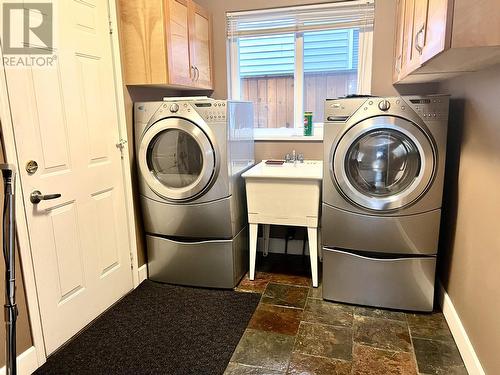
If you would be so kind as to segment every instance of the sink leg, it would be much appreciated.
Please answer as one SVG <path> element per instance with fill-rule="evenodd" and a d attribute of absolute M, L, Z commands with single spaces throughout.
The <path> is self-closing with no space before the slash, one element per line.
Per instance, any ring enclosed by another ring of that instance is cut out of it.
<path fill-rule="evenodd" d="M 250 252 L 249 250 L 250 256 L 250 266 L 249 279 L 254 281 L 255 277 L 255 264 L 256 260 L 257 240 L 258 224 L 249 223 L 250 237 Z"/>
<path fill-rule="evenodd" d="M 307 227 L 308 234 L 309 250 L 310 256 L 311 268 L 313 287 L 318 287 L 318 249 L 317 232 L 317 228 L 313 227 Z"/>
<path fill-rule="evenodd" d="M 268 224 L 264 224 L 263 229 L 263 236 L 264 244 L 263 251 L 263 255 L 266 256 L 268 255 L 269 248 L 270 234 L 270 225 Z"/>

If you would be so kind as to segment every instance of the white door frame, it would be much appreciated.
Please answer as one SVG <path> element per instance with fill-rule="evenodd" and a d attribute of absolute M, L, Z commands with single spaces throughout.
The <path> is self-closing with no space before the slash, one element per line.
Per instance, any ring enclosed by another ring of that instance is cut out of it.
<path fill-rule="evenodd" d="M 124 177 L 125 198 L 132 269 L 133 285 L 135 289 L 140 283 L 139 278 L 134 209 L 133 204 L 132 181 L 129 157 L 122 74 L 120 59 L 117 13 L 115 0 L 108 0 L 108 10 L 111 32 L 112 53 L 117 106 L 119 125 L 119 133 L 121 140 L 126 142 L 122 154 L 122 166 Z M 22 268 L 31 332 L 36 353 L 39 367 L 45 363 L 47 358 L 45 349 L 36 283 L 31 252 L 31 247 L 23 196 L 23 189 L 18 173 L 16 177 L 16 218 L 18 245 Z M 5 70 L 3 64 L 3 52 L 0 48 L 0 117 L 6 163 L 14 164 L 18 172 L 23 166 L 18 160 L 17 155 L 6 80 Z"/>
<path fill-rule="evenodd" d="M 121 56 L 119 46 L 118 21 L 116 4 L 116 0 L 108 0 L 108 12 L 111 32 L 112 54 L 116 95 L 117 109 L 117 115 L 119 122 L 119 132 L 121 140 L 126 141 L 122 154 L 122 167 L 124 174 L 124 180 L 126 207 L 131 257 L 134 289 L 140 284 L 139 277 L 137 250 L 137 243 L 134 206 L 132 186 L 132 179 L 130 165 L 130 160 L 128 148 L 129 146 L 128 142 L 125 103 L 123 84 L 121 61 Z"/>

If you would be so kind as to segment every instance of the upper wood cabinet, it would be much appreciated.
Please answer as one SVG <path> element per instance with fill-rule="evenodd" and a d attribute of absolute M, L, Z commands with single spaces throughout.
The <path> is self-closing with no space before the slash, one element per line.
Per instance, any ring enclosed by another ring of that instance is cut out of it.
<path fill-rule="evenodd" d="M 195 73 L 196 80 L 201 87 L 212 87 L 211 52 L 211 26 L 210 15 L 204 8 L 193 2 L 191 2 L 191 9 L 190 13 L 191 17 L 190 22 L 190 30 L 192 30 L 193 41 L 190 45 L 190 51 L 192 58 L 191 62 Z"/>
<path fill-rule="evenodd" d="M 143 85 L 150 84 L 184 88 L 207 89 L 213 89 L 212 58 L 212 28 L 210 14 L 203 8 L 191 0 L 119 0 L 120 36 L 125 85 Z"/>
<path fill-rule="evenodd" d="M 195 84 L 195 73 L 190 60 L 190 45 L 194 44 L 194 41 L 190 40 L 190 29 L 189 24 L 190 20 L 189 11 L 189 4 L 187 0 L 167 0 L 164 2 L 165 8 L 165 22 L 164 24 L 165 30 L 167 65 L 167 83 L 190 86 Z"/>
<path fill-rule="evenodd" d="M 393 82 L 399 81 L 402 69 L 403 62 L 403 52 L 406 48 L 403 46 L 403 42 L 404 36 L 406 32 L 405 27 L 408 24 L 404 22 L 405 12 L 405 0 L 397 0 L 397 14 L 396 16 L 398 20 L 404 20 L 401 22 L 397 21 L 396 30 L 396 41 L 395 41 L 393 74 Z"/>
<path fill-rule="evenodd" d="M 500 22 L 489 22 L 491 15 L 500 14 L 500 0 L 482 0 L 478 1 L 462 0 L 397 0 L 397 21 L 395 47 L 393 65 L 393 83 L 408 83 L 440 80 L 457 75 L 464 72 L 473 71 L 500 62 Z"/>

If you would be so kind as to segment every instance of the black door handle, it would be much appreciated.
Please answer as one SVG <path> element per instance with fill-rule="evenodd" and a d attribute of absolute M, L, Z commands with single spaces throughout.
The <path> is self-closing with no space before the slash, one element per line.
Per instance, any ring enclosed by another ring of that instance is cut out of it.
<path fill-rule="evenodd" d="M 61 197 L 61 194 L 56 193 L 54 194 L 49 194 L 43 195 L 40 191 L 36 190 L 30 194 L 30 200 L 32 204 L 37 204 L 41 202 L 42 200 L 46 200 L 55 199 Z"/>

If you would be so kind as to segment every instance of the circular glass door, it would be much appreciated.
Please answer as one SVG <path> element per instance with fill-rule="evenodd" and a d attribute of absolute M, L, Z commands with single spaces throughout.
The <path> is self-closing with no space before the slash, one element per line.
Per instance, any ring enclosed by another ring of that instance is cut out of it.
<path fill-rule="evenodd" d="M 362 121 L 346 132 L 339 142 L 333 158 L 332 166 L 334 178 L 344 195 L 359 205 L 372 210 L 392 210 L 406 206 L 414 202 L 427 188 L 433 176 L 434 164 L 434 154 L 432 145 L 421 129 L 409 121 L 389 116 L 381 116 Z"/>
<path fill-rule="evenodd" d="M 411 185 L 418 176 L 420 171 L 420 155 L 417 147 L 411 139 L 399 131 L 389 129 L 372 131 L 362 136 L 352 144 L 347 153 L 345 166 L 347 176 L 352 185 L 362 193 L 376 197 L 381 197 L 399 194 Z"/>
<path fill-rule="evenodd" d="M 153 138 L 148 148 L 148 165 L 151 172 L 162 184 L 170 188 L 178 189 L 187 187 L 193 184 L 199 177 L 202 171 L 203 165 L 203 155 L 200 147 L 194 138 L 183 130 L 173 129 L 169 129 L 161 132 Z"/>
<path fill-rule="evenodd" d="M 139 154 L 139 165 L 142 176 L 153 191 L 165 198 L 171 200 L 187 200 L 195 198 L 205 191 L 214 179 L 217 167 L 214 147 L 205 133 L 197 126 L 190 121 L 178 118 L 167 118 L 156 123 L 147 130 L 142 139 Z"/>

